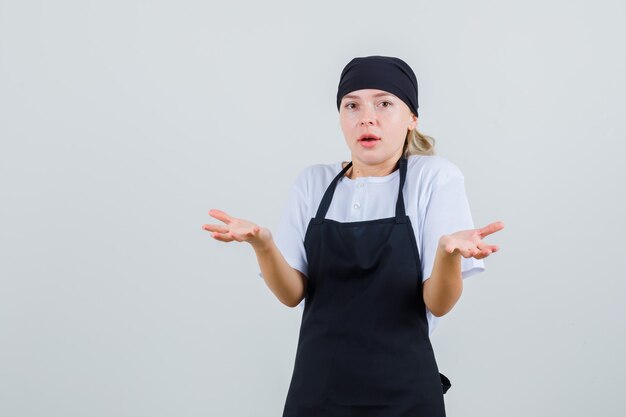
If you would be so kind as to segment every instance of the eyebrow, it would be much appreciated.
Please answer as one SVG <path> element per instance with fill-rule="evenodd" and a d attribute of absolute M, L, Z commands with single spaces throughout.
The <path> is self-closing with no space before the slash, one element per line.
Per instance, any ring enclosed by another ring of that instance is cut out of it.
<path fill-rule="evenodd" d="M 372 96 L 375 97 L 388 96 L 393 97 L 393 95 L 388 93 L 378 93 Z M 346 95 L 342 98 L 351 99 L 360 99 L 360 97 L 355 95 Z"/>

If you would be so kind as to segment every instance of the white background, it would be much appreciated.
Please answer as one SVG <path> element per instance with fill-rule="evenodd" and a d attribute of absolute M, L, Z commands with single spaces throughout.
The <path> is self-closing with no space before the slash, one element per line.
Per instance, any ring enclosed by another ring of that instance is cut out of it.
<path fill-rule="evenodd" d="M 476 227 L 501 219 L 507 228 L 486 239 L 502 249 L 485 260 L 487 271 L 466 281 L 463 296 L 431 336 L 440 369 L 454 384 L 445 397 L 449 417 L 613 416 L 625 412 L 622 399 L 626 371 L 624 217 L 625 140 L 626 7 L 622 1 L 485 1 L 324 2 L 88 1 L 0 0 L 0 416 L 281 416 L 293 366 L 301 311 L 281 305 L 259 277 L 255 254 L 247 243 L 216 242 L 200 226 L 217 221 L 206 214 L 213 207 L 273 229 L 292 182 L 304 166 L 350 159 L 338 122 L 335 96 L 341 70 L 352 57 L 372 55 L 399 56 L 415 69 L 419 83 L 420 131 L 437 139 L 436 152 L 462 168 Z"/>

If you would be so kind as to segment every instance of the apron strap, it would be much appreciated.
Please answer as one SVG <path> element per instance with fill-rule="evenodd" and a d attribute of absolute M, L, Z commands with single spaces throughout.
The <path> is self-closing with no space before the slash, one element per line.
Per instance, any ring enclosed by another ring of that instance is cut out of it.
<path fill-rule="evenodd" d="M 330 205 L 337 184 L 340 178 L 342 178 L 348 170 L 352 165 L 352 160 L 337 175 L 333 180 L 326 190 L 326 191 L 318 208 L 314 221 L 315 224 L 319 224 L 323 222 Z"/>
<path fill-rule="evenodd" d="M 403 195 L 403 187 L 405 182 L 407 169 L 407 159 L 403 155 L 398 161 L 400 173 L 399 187 L 397 200 L 396 207 L 396 223 L 405 223 L 407 217 L 405 211 L 405 207 Z"/>
<path fill-rule="evenodd" d="M 322 223 L 330 206 L 337 183 L 342 178 L 352 165 L 352 161 L 350 161 L 336 176 L 326 190 L 319 206 L 315 217 L 313 221 L 316 225 Z M 395 218 L 396 218 L 396 223 L 406 223 L 406 215 L 403 194 L 403 187 L 405 182 L 407 169 L 407 159 L 403 155 L 398 162 L 400 172 L 400 176 Z"/>

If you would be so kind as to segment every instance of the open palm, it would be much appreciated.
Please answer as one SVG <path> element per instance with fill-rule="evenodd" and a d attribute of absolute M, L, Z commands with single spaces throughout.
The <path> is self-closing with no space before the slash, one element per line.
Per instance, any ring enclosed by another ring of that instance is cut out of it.
<path fill-rule="evenodd" d="M 229 215 L 225 212 L 217 209 L 212 209 L 207 213 L 211 216 L 225 223 L 225 225 L 213 224 L 205 224 L 201 227 L 205 230 L 212 232 L 212 237 L 219 241 L 228 242 L 236 241 L 241 242 L 245 241 L 254 244 L 266 242 L 271 238 L 271 232 L 267 229 L 247 220 L 233 217 Z"/>
<path fill-rule="evenodd" d="M 499 250 L 498 245 L 490 245 L 482 241 L 483 238 L 504 228 L 504 222 L 498 221 L 490 224 L 482 228 L 463 230 L 444 236 L 440 240 L 440 245 L 446 252 L 451 254 L 458 251 L 463 257 L 468 258 L 473 257 L 477 259 L 482 259 Z"/>

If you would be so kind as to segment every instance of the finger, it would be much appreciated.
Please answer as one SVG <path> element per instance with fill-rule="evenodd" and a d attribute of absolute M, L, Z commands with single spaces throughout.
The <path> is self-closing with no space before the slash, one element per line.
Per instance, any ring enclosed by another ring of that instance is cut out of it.
<path fill-rule="evenodd" d="M 235 240 L 239 242 L 246 241 L 245 234 L 241 234 L 230 231 L 230 236 Z"/>
<path fill-rule="evenodd" d="M 475 259 L 481 259 L 485 258 L 491 254 L 489 253 L 482 252 L 474 256 Z"/>
<path fill-rule="evenodd" d="M 216 233 L 212 233 L 212 237 L 217 240 L 225 242 L 232 242 L 233 240 L 234 239 L 227 234 Z"/>
<path fill-rule="evenodd" d="M 260 227 L 257 226 L 244 232 L 238 232 L 240 233 L 232 232 L 231 233 L 237 240 L 242 241 L 246 241 L 250 238 L 254 236 L 260 231 Z"/>
<path fill-rule="evenodd" d="M 228 227 L 222 225 L 208 224 L 203 224 L 202 229 L 212 232 L 227 233 L 229 231 Z"/>
<path fill-rule="evenodd" d="M 478 254 L 474 256 L 476 259 L 480 259 L 484 258 L 497 251 L 499 246 L 495 245 L 486 245 L 481 242 L 478 246 L 479 250 Z"/>
<path fill-rule="evenodd" d="M 497 251 L 499 249 L 498 245 L 491 245 L 481 241 L 477 243 L 477 248 L 481 251 L 489 251 L 490 253 L 493 252 Z"/>
<path fill-rule="evenodd" d="M 248 233 L 248 237 L 255 237 L 259 234 L 260 230 L 260 227 L 255 227 Z"/>
<path fill-rule="evenodd" d="M 212 209 L 210 210 L 209 210 L 208 214 L 217 219 L 222 221 L 227 224 L 230 224 L 233 220 L 233 218 L 223 211 L 216 209 Z"/>
<path fill-rule="evenodd" d="M 466 252 L 468 253 L 468 257 L 467 255 L 466 258 L 473 258 L 480 255 L 481 253 L 481 251 L 477 249 L 470 249 Z"/>
<path fill-rule="evenodd" d="M 500 221 L 496 221 L 496 222 L 491 223 L 484 227 L 478 230 L 481 237 L 481 239 L 504 228 L 504 223 Z"/>

